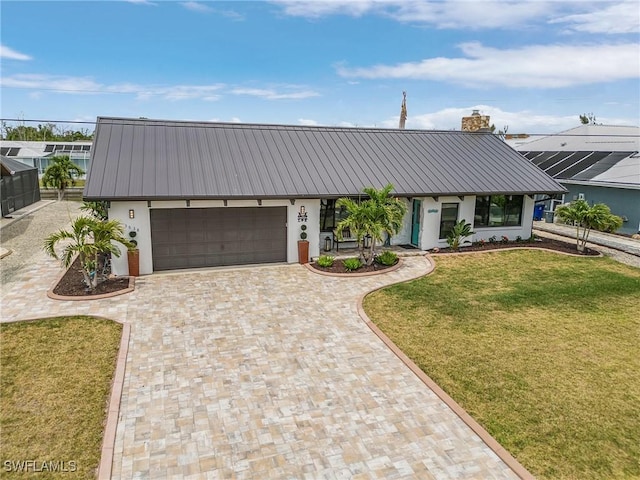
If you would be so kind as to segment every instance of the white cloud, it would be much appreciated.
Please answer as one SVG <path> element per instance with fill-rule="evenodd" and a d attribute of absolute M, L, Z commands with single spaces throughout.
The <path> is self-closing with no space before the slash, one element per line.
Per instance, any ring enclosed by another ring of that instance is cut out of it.
<path fill-rule="evenodd" d="M 344 15 L 358 17 L 368 14 L 387 16 L 401 22 L 429 24 L 441 28 L 514 28 L 529 20 L 537 18 L 547 18 L 562 2 L 540 1 L 530 2 L 485 0 L 481 1 L 455 0 L 442 1 L 424 0 L 311 0 L 304 1 L 295 0 L 276 0 L 272 3 L 280 4 L 287 15 L 309 18 L 318 18 L 331 15 Z"/>
<path fill-rule="evenodd" d="M 202 85 L 181 85 L 165 86 L 143 85 L 126 83 L 107 85 L 99 83 L 88 77 L 76 77 L 33 74 L 19 74 L 11 76 L 4 76 L 0 78 L 0 85 L 5 88 L 12 88 L 29 89 L 41 91 L 52 91 L 57 93 L 86 95 L 91 94 L 130 94 L 135 95 L 137 99 L 146 100 L 159 97 L 168 100 L 181 100 L 198 99 L 206 101 L 213 101 L 219 99 L 219 91 L 224 88 L 224 84 Z"/>
<path fill-rule="evenodd" d="M 192 1 L 188 1 L 186 2 L 182 2 L 181 5 L 187 9 L 193 11 L 200 13 L 208 13 L 213 12 L 212 8 L 204 4 L 198 2 Z"/>
<path fill-rule="evenodd" d="M 468 0 L 307 0 L 273 0 L 272 3 L 280 6 L 287 15 L 314 19 L 334 15 L 342 15 L 356 17 L 367 15 L 376 15 L 389 17 L 403 23 L 424 24 L 444 29 L 489 29 L 494 28 L 515 29 L 541 20 L 550 23 L 567 23 L 572 30 L 594 33 L 631 33 L 640 31 L 640 4 L 635 0 L 592 2 L 565 0 L 539 0 L 531 1 L 513 0 L 509 1 L 487 0 L 478 1 Z"/>
<path fill-rule="evenodd" d="M 629 33 L 636 33 L 640 31 L 640 4 L 637 0 L 618 3 L 606 3 L 606 8 L 584 13 L 563 16 L 553 19 L 548 23 L 567 23 L 572 30 L 593 33 L 620 34 Z M 602 4 L 595 3 L 596 6 L 601 6 Z"/>
<path fill-rule="evenodd" d="M 147 0 L 124 0 L 129 3 L 136 4 L 152 6 L 157 6 L 157 3 Z"/>
<path fill-rule="evenodd" d="M 463 56 L 456 58 L 439 57 L 426 59 L 418 62 L 350 68 L 342 65 L 336 67 L 338 74 L 344 77 L 370 79 L 390 78 L 428 80 L 451 82 L 479 88 L 495 86 L 530 88 L 556 88 L 613 81 L 640 77 L 640 45 L 634 43 L 601 45 L 536 45 L 504 50 L 484 46 L 476 42 L 460 44 Z M 593 67 L 597 58 L 597 68 Z"/>
<path fill-rule="evenodd" d="M 227 93 L 257 97 L 269 100 L 280 100 L 291 99 L 296 100 L 319 96 L 317 92 L 292 85 L 281 86 L 282 91 L 271 88 L 247 88 L 237 87 L 229 89 L 225 84 L 197 85 L 144 85 L 132 83 L 102 84 L 89 77 L 78 77 L 36 74 L 15 74 L 17 75 L 0 77 L 0 85 L 4 88 L 15 88 L 40 91 L 51 91 L 64 94 L 128 94 L 133 95 L 139 100 L 147 100 L 160 98 L 171 101 L 190 100 L 215 101 L 220 99 L 223 94 Z"/>
<path fill-rule="evenodd" d="M 424 1 L 400 3 L 398 7 L 388 13 L 393 18 L 401 22 L 422 23 L 430 24 L 440 28 L 463 28 L 470 29 L 493 28 L 515 28 L 532 20 L 540 18 L 545 18 L 557 7 L 557 2 L 538 1 L 534 2 L 476 1 L 455 1 L 437 2 Z"/>
<path fill-rule="evenodd" d="M 317 126 L 318 124 L 319 123 L 315 120 L 309 119 L 300 118 L 299 117 L 298 122 L 300 125 L 311 126 Z"/>
<path fill-rule="evenodd" d="M 278 92 L 272 89 L 244 88 L 234 88 L 230 92 L 237 95 L 243 95 L 259 97 L 269 100 L 292 99 L 302 99 L 319 96 L 319 93 L 309 90 L 302 90 L 287 92 Z"/>
<path fill-rule="evenodd" d="M 4 76 L 0 77 L 0 84 L 2 87 L 13 88 L 30 89 L 54 91 L 61 93 L 101 93 L 102 86 L 87 77 L 70 77 L 50 75 L 30 74 L 17 74 L 12 76 Z"/>
<path fill-rule="evenodd" d="M 4 45 L 0 45 L 0 58 L 3 58 L 15 60 L 27 61 L 32 59 L 32 57 L 28 55 L 18 52 Z"/>

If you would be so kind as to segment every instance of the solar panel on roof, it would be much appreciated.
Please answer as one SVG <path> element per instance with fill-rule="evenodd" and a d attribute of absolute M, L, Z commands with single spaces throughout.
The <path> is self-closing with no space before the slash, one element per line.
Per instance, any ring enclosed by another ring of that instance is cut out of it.
<path fill-rule="evenodd" d="M 559 178 L 568 179 L 572 178 L 575 175 L 589 168 L 603 158 L 610 154 L 610 152 L 589 152 L 589 154 L 584 156 L 583 158 L 577 161 L 570 167 L 560 172 L 558 176 Z"/>
<path fill-rule="evenodd" d="M 546 161 L 551 157 L 552 157 L 558 153 L 559 152 L 529 152 L 531 153 L 535 153 L 536 155 L 533 159 L 532 161 L 535 165 L 540 166 L 540 164 Z"/>
<path fill-rule="evenodd" d="M 593 165 L 592 167 L 580 173 L 573 176 L 572 179 L 577 180 L 590 180 L 602 173 L 608 170 L 620 161 L 629 156 L 633 152 L 612 152 L 601 160 Z"/>
<path fill-rule="evenodd" d="M 47 144 L 44 150 L 44 152 L 52 152 L 54 149 L 54 145 L 52 144 Z"/>
<path fill-rule="evenodd" d="M 558 161 L 544 171 L 554 177 L 561 172 L 575 164 L 575 163 L 591 153 L 592 152 L 566 152 L 560 159 L 558 156 Z"/>
<path fill-rule="evenodd" d="M 566 160 L 566 159 L 574 154 L 574 152 L 558 152 L 557 154 L 541 164 L 540 167 L 548 174 L 553 176 L 550 172 L 549 174 L 550 169 L 556 168 L 560 164 Z"/>

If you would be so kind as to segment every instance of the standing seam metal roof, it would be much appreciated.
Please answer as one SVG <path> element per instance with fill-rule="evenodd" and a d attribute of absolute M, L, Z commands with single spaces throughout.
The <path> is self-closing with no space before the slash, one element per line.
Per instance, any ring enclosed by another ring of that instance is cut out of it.
<path fill-rule="evenodd" d="M 565 191 L 561 185 L 494 135 L 452 131 L 436 131 L 239 124 L 98 117 L 90 169 L 83 194 L 87 200 L 137 200 L 267 198 L 317 198 L 359 195 L 365 186 L 381 187 L 391 182 L 398 196 L 435 196 L 439 195 L 556 193 Z"/>

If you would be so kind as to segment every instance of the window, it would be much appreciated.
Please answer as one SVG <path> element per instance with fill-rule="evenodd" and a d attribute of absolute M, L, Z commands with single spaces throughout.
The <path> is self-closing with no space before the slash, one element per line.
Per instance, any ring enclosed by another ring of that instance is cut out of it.
<path fill-rule="evenodd" d="M 480 196 L 476 197 L 476 201 L 474 223 L 474 227 L 490 227 L 513 226 L 520 226 L 522 218 L 523 195 L 494 195 L 492 196 Z"/>
<path fill-rule="evenodd" d="M 458 220 L 458 211 L 459 203 L 443 203 L 441 207 L 441 217 L 440 224 L 439 239 L 446 239 L 449 234 Z"/>
<path fill-rule="evenodd" d="M 320 218 L 320 231 L 332 231 L 339 222 L 348 216 L 345 208 L 335 208 L 336 199 L 321 199 Z M 355 197 L 353 201 L 359 201 Z"/>

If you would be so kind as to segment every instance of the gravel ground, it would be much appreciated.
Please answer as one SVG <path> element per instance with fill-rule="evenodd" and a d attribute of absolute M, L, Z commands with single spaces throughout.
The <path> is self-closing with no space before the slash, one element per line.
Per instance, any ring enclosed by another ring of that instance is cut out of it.
<path fill-rule="evenodd" d="M 0 283 L 4 285 L 19 279 L 21 271 L 38 257 L 42 255 L 44 239 L 52 233 L 68 228 L 72 219 L 82 213 L 79 209 L 81 202 L 72 201 L 52 202 L 40 209 L 12 222 L 2 227 L 0 231 L 1 246 L 13 252 L 0 260 Z"/>
<path fill-rule="evenodd" d="M 588 247 L 601 252 L 606 256 L 611 258 L 621 263 L 635 267 L 640 269 L 640 257 L 603 246 L 594 244 L 587 242 Z M 556 239 L 571 242 L 572 240 L 564 236 L 562 236 L 539 230 L 535 230 L 535 234 L 541 237 Z M 573 241 L 575 244 L 575 239 Z"/>

